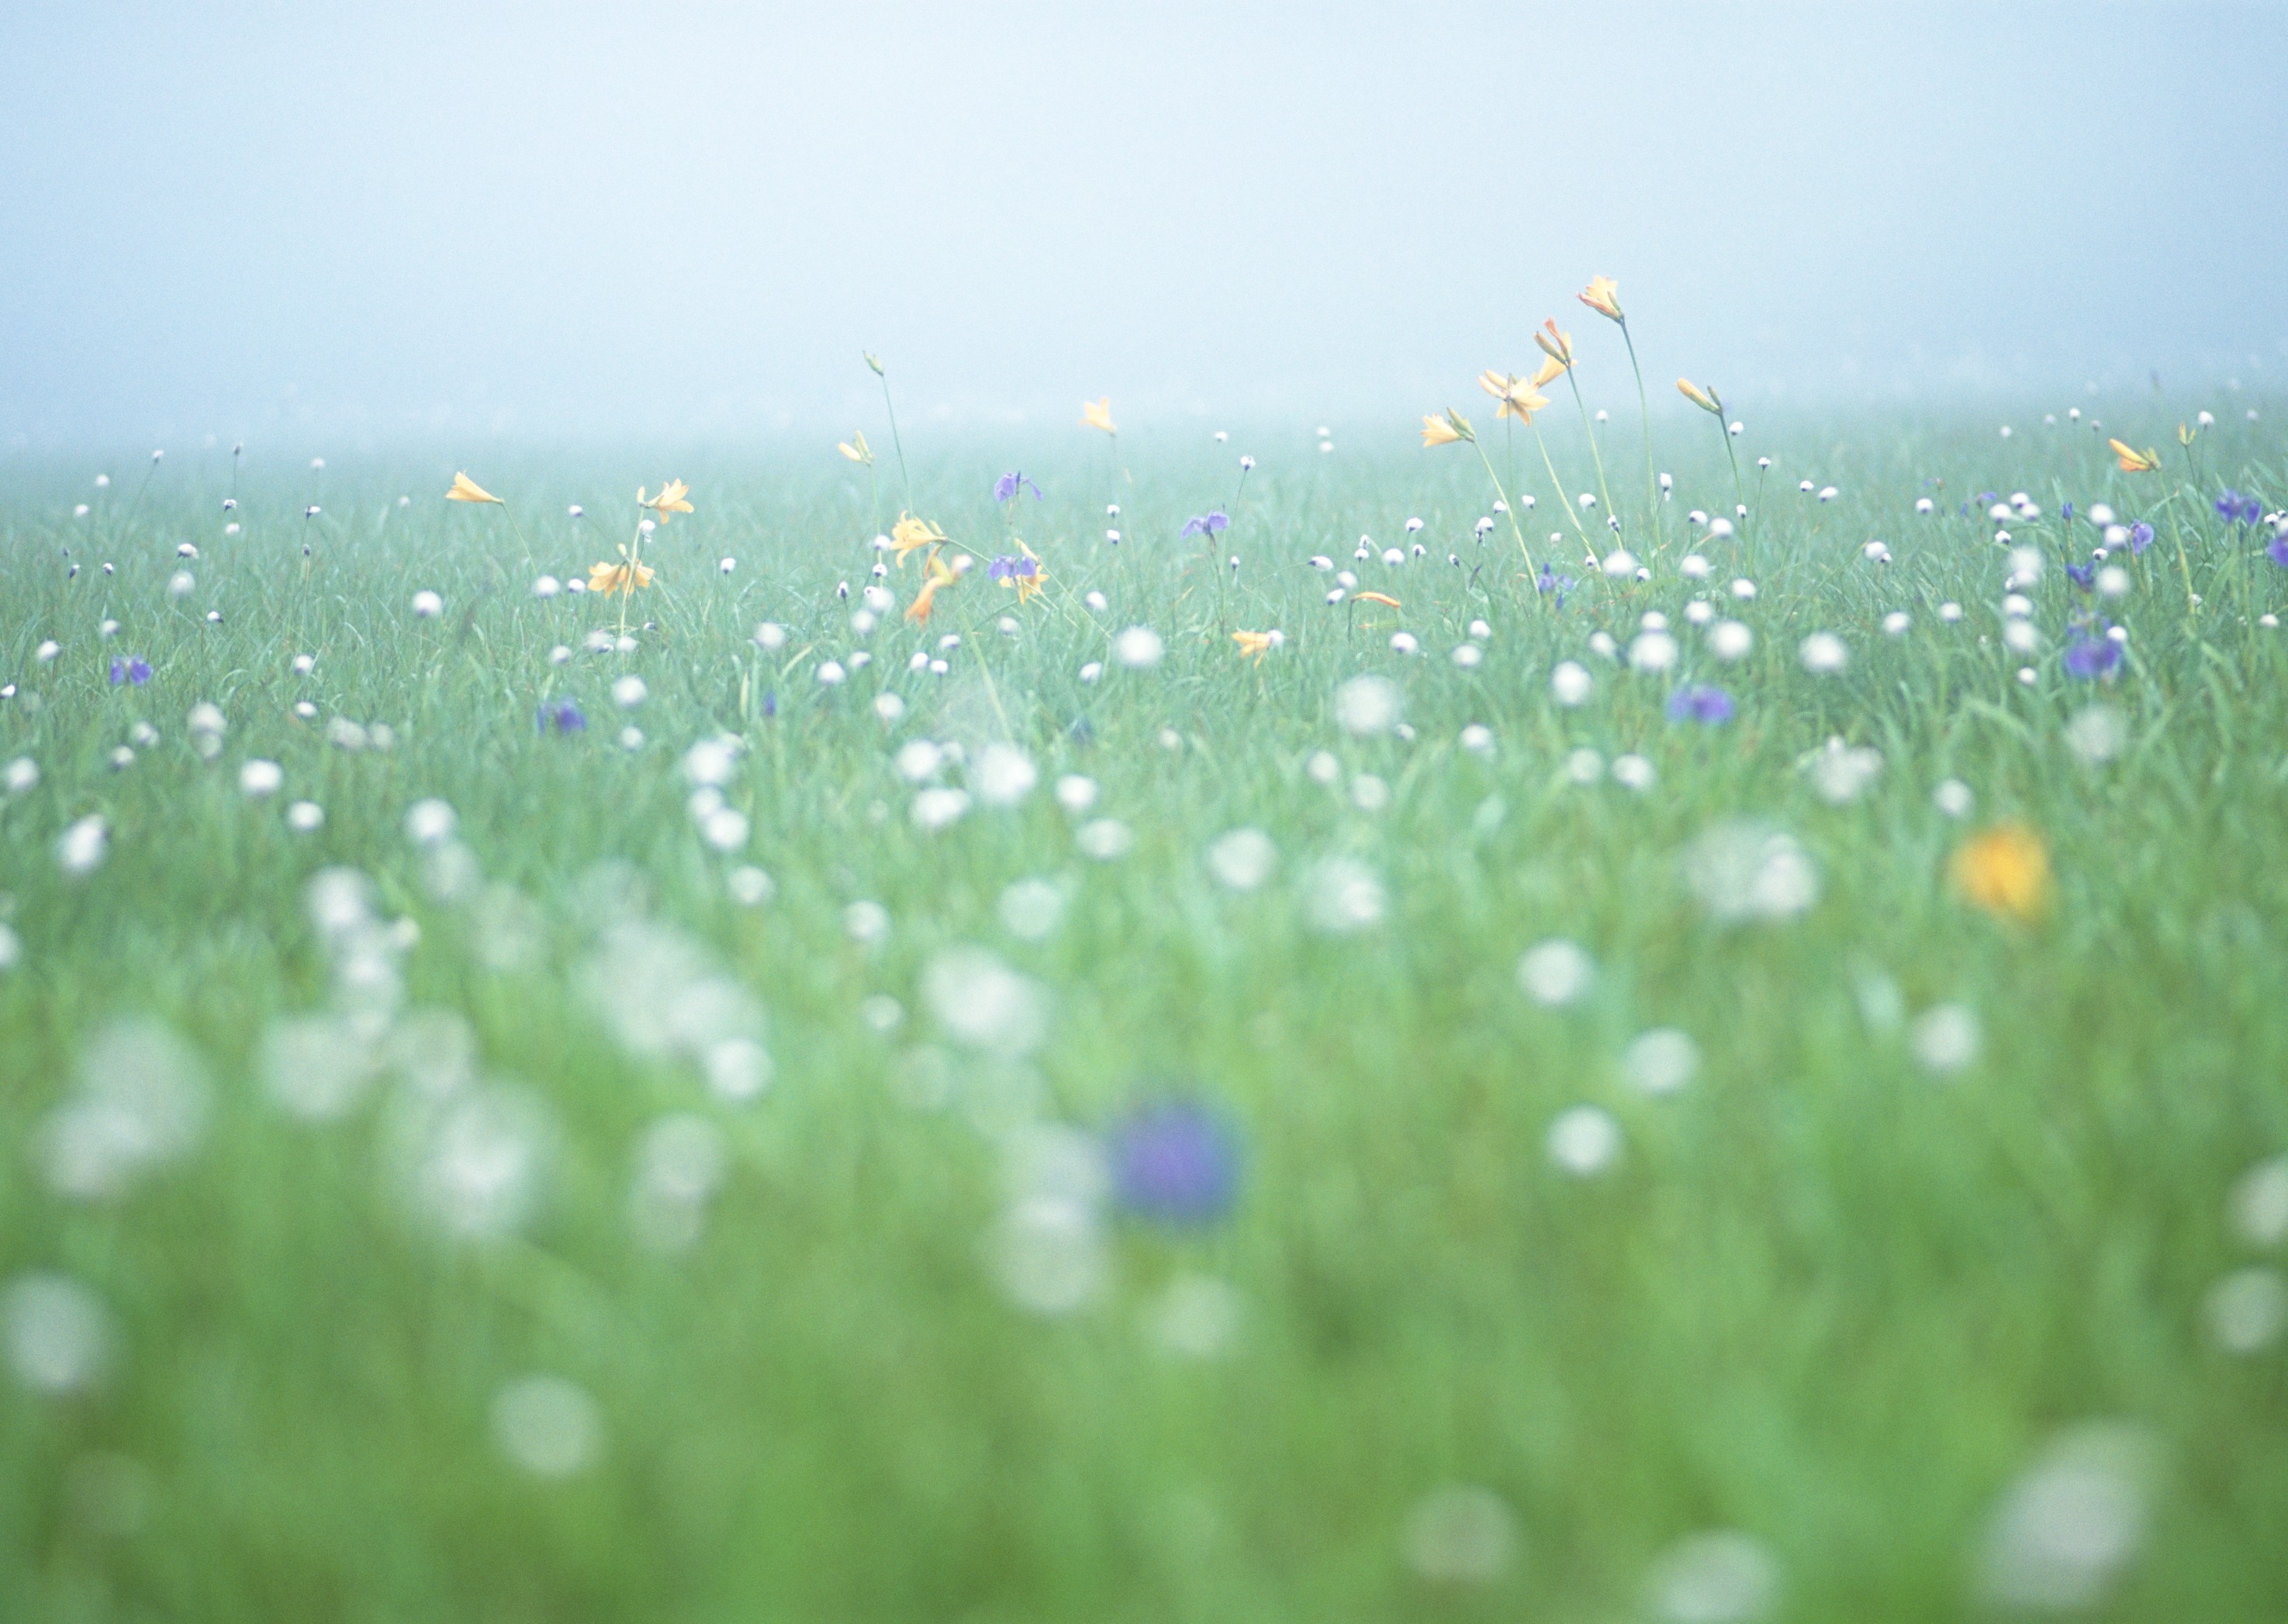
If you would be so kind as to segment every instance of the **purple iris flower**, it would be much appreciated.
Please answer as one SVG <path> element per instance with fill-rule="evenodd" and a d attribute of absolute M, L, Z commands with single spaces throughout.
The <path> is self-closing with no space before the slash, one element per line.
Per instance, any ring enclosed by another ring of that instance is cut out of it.
<path fill-rule="evenodd" d="M 2288 532 L 2283 532 L 2267 548 L 2267 556 L 2276 565 L 2284 568 L 2288 568 Z"/>
<path fill-rule="evenodd" d="M 2062 503 L 2061 511 L 2062 519 L 2070 524 L 2075 515 L 2075 505 L 2070 499 Z"/>
<path fill-rule="evenodd" d="M 1692 721 L 1706 725 L 1719 725 L 1729 721 L 1735 716 L 1735 704 L 1728 692 L 1720 687 L 1711 685 L 1692 685 L 1672 692 L 1666 706 L 1666 713 L 1670 720 L 1677 722 Z"/>
<path fill-rule="evenodd" d="M 1188 521 L 1180 533 L 1180 539 L 1198 535 L 1211 536 L 1228 527 L 1229 518 L 1220 511 L 1212 511 L 1204 515 L 1195 517 Z"/>
<path fill-rule="evenodd" d="M 2141 556 L 2143 551 L 2153 543 L 2155 533 L 2150 524 L 2141 521 L 2131 526 L 2130 543 L 2133 557 Z"/>
<path fill-rule="evenodd" d="M 114 686 L 125 683 L 139 686 L 147 683 L 152 674 L 152 669 L 145 659 L 138 654 L 123 658 L 115 657 L 110 661 L 109 680 Z"/>
<path fill-rule="evenodd" d="M 1572 577 L 1557 574 L 1549 564 L 1545 563 L 1537 582 L 1537 592 L 1553 595 L 1556 609 L 1562 610 L 1566 595 L 1576 588 L 1577 583 Z"/>
<path fill-rule="evenodd" d="M 2261 515 L 2261 504 L 2254 496 L 2244 496 L 2235 489 L 2227 488 L 2214 503 L 2215 511 L 2227 520 L 2243 525 L 2254 524 Z"/>
<path fill-rule="evenodd" d="M 565 697 L 544 701 L 538 709 L 536 718 L 538 729 L 544 735 L 552 733 L 560 736 L 583 732 L 587 725 L 584 714 L 574 700 Z"/>
<path fill-rule="evenodd" d="M 1205 1223 L 1225 1216 L 1237 1197 L 1242 1160 L 1237 1140 L 1220 1115 L 1201 1104 L 1180 1098 L 1150 1102 L 1137 1108 L 1108 1135 L 1108 1149 L 1116 1192 L 1123 1206 L 1140 1216 L 1175 1224 Z"/>
<path fill-rule="evenodd" d="M 1008 555 L 1002 555 L 994 558 L 989 566 L 989 578 L 997 581 L 1032 579 L 1038 572 L 1037 561 L 1030 558 Z"/>
<path fill-rule="evenodd" d="M 2069 562 L 2065 566 L 2065 572 L 2075 586 L 2084 591 L 2093 590 L 2096 566 L 2093 563 L 2077 566 Z"/>
<path fill-rule="evenodd" d="M 2094 625 L 2084 624 L 2074 627 L 2063 661 L 2066 670 L 2074 677 L 2087 680 L 2109 676 L 2121 663 L 2122 646 L 2106 635 L 2110 624 L 2101 621 Z"/>
<path fill-rule="evenodd" d="M 1014 471 L 1002 475 L 995 484 L 994 494 L 997 503 L 1006 503 L 1029 487 L 1037 499 L 1043 499 L 1044 494 L 1037 483 L 1020 472 Z"/>

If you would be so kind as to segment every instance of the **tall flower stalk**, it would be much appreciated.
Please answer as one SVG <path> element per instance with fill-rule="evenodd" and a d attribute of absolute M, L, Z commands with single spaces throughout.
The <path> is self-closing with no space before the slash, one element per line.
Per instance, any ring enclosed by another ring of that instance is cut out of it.
<path fill-rule="evenodd" d="M 1724 408 L 1720 397 L 1712 389 L 1704 389 L 1680 376 L 1677 381 L 1678 391 L 1687 399 L 1715 417 L 1728 456 L 1736 492 L 1736 505 L 1740 514 L 1744 516 L 1746 505 L 1731 435 L 1724 418 Z"/>
<path fill-rule="evenodd" d="M 1505 490 L 1471 424 L 1458 410 L 1450 408 L 1443 415 L 1426 415 L 1423 421 L 1422 437 L 1425 448 L 1466 441 L 1472 445 L 1496 490 L 1502 510 L 1509 519 L 1528 575 L 1534 570 L 1530 551 Z M 1505 382 L 1525 388 L 1521 380 L 1509 379 Z"/>
<path fill-rule="evenodd" d="M 1596 275 L 1578 297 L 1581 302 L 1613 321 L 1622 332 L 1639 393 L 1648 485 L 1648 527 L 1656 536 L 1660 507 L 1653 455 L 1648 395 L 1625 312 L 1617 301 L 1617 283 L 1607 276 Z"/>
<path fill-rule="evenodd" d="M 894 400 L 887 382 L 886 367 L 879 358 L 870 352 L 862 352 L 862 359 L 882 383 L 888 417 L 893 434 L 894 445 L 899 462 L 906 510 L 912 508 L 910 481 L 895 418 Z"/>

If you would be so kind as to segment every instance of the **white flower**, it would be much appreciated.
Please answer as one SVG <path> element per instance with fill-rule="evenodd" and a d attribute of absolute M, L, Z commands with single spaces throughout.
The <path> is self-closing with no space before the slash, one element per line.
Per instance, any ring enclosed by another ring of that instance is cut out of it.
<path fill-rule="evenodd" d="M 971 772 L 971 780 L 980 798 L 988 805 L 1013 806 L 1029 796 L 1038 781 L 1038 771 L 1027 755 L 1008 743 L 996 742 L 985 747 Z"/>
<path fill-rule="evenodd" d="M 443 606 L 441 598 L 433 590 L 425 590 L 415 593 L 411 604 L 413 613 L 420 618 L 435 618 L 441 614 Z"/>
<path fill-rule="evenodd" d="M 1982 1026 L 1974 1011 L 1960 1002 L 1935 1006 L 1916 1019 L 1910 1030 L 1910 1043 L 1919 1061 L 1934 1073 L 1948 1074 L 1959 1071 L 1977 1059 L 1982 1042 Z"/>
<path fill-rule="evenodd" d="M 838 661 L 829 660 L 822 662 L 816 669 L 815 679 L 821 685 L 832 686 L 839 685 L 846 679 L 846 669 Z"/>
<path fill-rule="evenodd" d="M 1678 646 L 1673 637 L 1662 630 L 1649 630 L 1641 633 L 1632 641 L 1628 652 L 1629 665 L 1635 670 L 1648 673 L 1664 672 L 1673 667 L 1678 656 Z"/>
<path fill-rule="evenodd" d="M 1566 939 L 1553 939 L 1537 945 L 1522 956 L 1516 973 L 1520 986 L 1536 1002 L 1550 1007 L 1561 1007 L 1578 1002 L 1589 993 L 1595 982 L 1595 965 L 1586 952 Z"/>
<path fill-rule="evenodd" d="M 1612 1114 L 1594 1105 L 1579 1105 L 1562 1113 L 1552 1124 L 1546 1138 L 1546 1148 L 1552 1162 L 1562 1170 L 1579 1177 L 1592 1176 L 1610 1168 L 1619 1153 L 1622 1143 L 1621 1127 Z"/>
<path fill-rule="evenodd" d="M 1217 838 L 1207 849 L 1205 863 L 1216 881 L 1229 889 L 1242 892 L 1255 891 L 1269 878 L 1277 863 L 1277 852 L 1270 837 L 1259 829 L 1241 827 Z"/>
<path fill-rule="evenodd" d="M 67 875 L 75 877 L 86 875 L 101 864 L 107 852 L 108 836 L 107 821 L 100 814 L 89 814 L 70 824 L 59 837 L 55 847 L 58 863 Z"/>
<path fill-rule="evenodd" d="M 1593 688 L 1593 679 L 1587 669 L 1575 661 L 1569 661 L 1559 663 L 1552 671 L 1550 685 L 1553 697 L 1559 705 L 1569 708 L 1577 707 L 1588 699 Z"/>
<path fill-rule="evenodd" d="M 613 684 L 610 691 L 613 701 L 623 709 L 632 709 L 641 705 L 648 696 L 647 686 L 641 677 L 630 673 L 618 677 Z"/>
<path fill-rule="evenodd" d="M 1885 615 L 1881 622 L 1882 629 L 1886 635 L 1895 638 L 1903 636 L 1911 627 L 1911 619 L 1905 612 L 1894 611 Z"/>
<path fill-rule="evenodd" d="M 1799 655 L 1804 669 L 1815 675 L 1831 675 L 1842 671 L 1848 663 L 1848 651 L 1841 639 L 1833 634 L 1823 631 L 1814 633 L 1805 638 L 1799 646 Z"/>
<path fill-rule="evenodd" d="M 305 800 L 293 803 L 286 809 L 285 820 L 288 828 L 297 833 L 311 833 L 322 827 L 324 821 L 323 809 L 316 803 Z"/>
<path fill-rule="evenodd" d="M 1093 779 L 1080 774 L 1067 774 L 1059 778 L 1053 792 L 1059 804 L 1068 812 L 1077 815 L 1086 812 L 1094 806 L 1099 797 L 1099 787 Z"/>
<path fill-rule="evenodd" d="M 274 794 L 282 787 L 283 771 L 277 762 L 263 759 L 251 759 L 242 764 L 240 775 L 241 790 L 250 798 L 261 799 Z"/>
<path fill-rule="evenodd" d="M 536 579 L 532 587 L 533 595 L 544 598 L 552 598 L 561 591 L 561 582 L 554 575 L 544 574 Z"/>
<path fill-rule="evenodd" d="M 1616 758 L 1611 766 L 1611 774 L 1616 782 L 1631 790 L 1640 792 L 1648 789 L 1656 781 L 1656 772 L 1651 763 L 1642 756 L 1632 753 Z"/>
<path fill-rule="evenodd" d="M 1401 718 L 1402 697 L 1397 685 L 1386 678 L 1373 675 L 1363 675 L 1348 679 L 1339 687 L 1334 697 L 1335 720 L 1345 731 L 1359 738 L 1389 733 Z"/>
<path fill-rule="evenodd" d="M 1156 666 L 1164 654 L 1164 646 L 1160 635 L 1148 626 L 1134 625 L 1123 630 L 1113 640 L 1113 652 L 1116 659 L 1126 668 L 1141 669 Z"/>
<path fill-rule="evenodd" d="M 1725 619 L 1718 621 L 1709 628 L 1706 640 L 1711 654 L 1719 661 L 1729 663 L 1744 658 L 1752 647 L 1753 635 L 1750 628 L 1737 621 Z"/>
<path fill-rule="evenodd" d="M 1945 816 L 1958 820 L 1968 817 L 1974 805 L 1974 795 L 1969 787 L 1959 780 L 1950 778 L 1938 784 L 1933 791 L 1933 804 Z"/>
<path fill-rule="evenodd" d="M 408 812 L 405 821 L 405 833 L 416 845 L 427 849 L 438 848 L 453 838 L 457 828 L 457 814 L 449 804 L 441 799 L 428 798 L 416 803 Z"/>

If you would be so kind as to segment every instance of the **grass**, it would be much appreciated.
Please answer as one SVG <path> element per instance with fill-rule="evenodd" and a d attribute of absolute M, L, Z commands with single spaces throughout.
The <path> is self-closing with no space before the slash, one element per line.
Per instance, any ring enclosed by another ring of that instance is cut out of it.
<path fill-rule="evenodd" d="M 0 977 L 0 1282 L 58 1273 L 101 1306 L 95 1347 L 37 1391 L 23 1343 L 55 1316 L 12 1297 L 16 1382 L 0 1390 L 0 1616 L 14 1619 L 1720 1619 L 1725 1571 L 1784 1619 L 1943 1620 L 1997 1608 L 1981 1554 L 2011 1541 L 2006 1499 L 2077 1427 L 2117 1422 L 2147 1463 L 2098 1474 L 2136 1513 L 2040 1571 L 2086 1580 L 2097 1617 L 2275 1620 L 2288 1604 L 2288 1353 L 2219 1346 L 2212 1291 L 2266 1258 L 2227 1221 L 2235 1181 L 2287 1146 L 2288 642 L 2257 619 L 2288 601 L 2288 575 L 2208 505 L 2222 484 L 2284 500 L 2277 432 L 2230 423 L 2133 480 L 2084 428 L 1865 421 L 1780 431 L 1744 537 L 1710 543 L 1683 514 L 1728 506 L 1731 478 L 1696 415 L 1643 583 L 1591 579 L 1558 611 L 1529 590 L 1469 450 L 1318 453 L 1291 428 L 1220 446 L 1053 437 L 915 458 L 917 508 L 988 555 L 1008 551 L 989 484 L 1018 461 L 1050 492 L 1015 519 L 1051 574 L 1032 604 L 973 573 L 927 627 L 850 630 L 877 525 L 863 473 L 810 450 L 685 464 L 539 458 L 472 469 L 518 516 L 441 502 L 453 463 L 412 456 L 245 480 L 226 537 L 226 453 L 163 463 L 146 492 L 19 458 L 1 511 L 0 757 L 36 763 L 38 781 L 0 803 L 0 865 L 21 958 Z M 92 1200 L 55 1188 L 55 1135 L 101 1034 L 127 1015 L 163 1022 L 211 1086 L 195 1141 Z M 1172 1093 L 1211 1102 L 1240 1152 L 1238 1200 L 1219 1220 L 1164 1224 L 1092 1195 L 1073 1161 L 1137 1101 Z M 1723 923 L 1685 881 L 1696 841 L 1744 818 L 1800 842 L 1819 886 L 1799 915 Z M 618 610 L 528 586 L 610 556 L 662 471 L 690 478 L 696 508 L 646 544 L 661 580 L 632 603 L 638 648 L 549 661 Z M 2158 526 L 2112 615 L 2130 635 L 2111 681 L 2075 681 L 2060 662 L 2093 527 L 2058 517 L 2067 498 Z M 1029 796 L 926 832 L 893 755 L 921 739 L 1018 747 L 1040 772 Z M 1945 866 L 1967 831 L 2008 817 L 2040 831 L 2057 875 L 2046 918 L 1999 922 L 1950 892 Z M 2030 657 L 2002 646 L 2006 558 L 1977 495 L 2024 490 L 2045 511 L 2006 528 L 2044 554 Z M 723 794 L 752 837 L 719 852 L 687 812 L 686 750 L 723 733 L 745 742 Z M 329 865 L 369 875 L 375 919 L 411 921 L 409 948 L 316 928 L 305 889 Z M 1520 955 L 1550 938 L 1577 942 L 1598 972 L 1580 1001 L 1544 1008 L 1520 989 Z M 1650 1027 L 1690 1034 L 1698 1074 L 1664 1097 L 1630 1086 L 1621 1057 Z M 710 1092 L 703 1050 L 733 1028 L 767 1041 L 771 1086 L 744 1104 Z M 1593 1176 L 1553 1165 L 1552 1122 L 1584 1103 L 1611 1113 L 1621 1153 Z M 1411 736 L 1347 733 L 1334 696 L 1367 672 L 1396 683 Z M 1279 865 L 1259 891 L 1219 885 L 1203 853 L 1237 827 L 1269 834 Z M 1670 616 L 1677 669 L 1642 674 L 1591 650 L 1600 628 L 1626 648 L 1648 609 Z M 1856 798 L 1831 804 L 1806 760 L 1839 737 L 1882 758 Z M 1324 930 L 1331 858 L 1379 883 L 1378 920 Z M 1755 633 L 1746 658 L 1720 666 L 1683 611 L 1704 594 Z M 1921 1017 L 1949 1005 L 1974 1016 L 1977 1058 L 1934 1072 Z M 1173 539 L 1186 517 L 1228 502 L 1241 449 L 1262 455 L 1213 552 Z M 1712 728 L 1664 718 L 1681 682 L 1722 683 L 1739 715 Z M 1013 931 L 1004 896 L 1039 877 L 1063 905 L 1053 930 Z M 1577 750 L 1649 762 L 1648 788 L 1573 781 Z M 66 875 L 57 840 L 91 812 L 108 830 L 100 867 Z M 434 796 L 458 813 L 449 856 L 408 839 L 408 811 Z M 1402 601 L 1328 607 L 1317 553 Z M 2123 723 L 2117 754 L 2092 764 L 2069 741 L 2093 704 Z M 1125 625 L 1159 631 L 1165 658 L 1130 670 L 1108 652 Z M 1842 673 L 1807 673 L 1797 646 L 1823 629 L 1849 646 Z M 1413 514 L 1426 558 L 1355 564 L 1354 537 L 1403 545 Z M 1581 707 L 1553 702 L 1551 669 L 1571 658 L 1596 678 Z M 695 1010 L 685 994 L 714 977 L 767 1012 Z M 387 750 L 330 744 L 333 717 L 393 730 Z M 277 1024 L 316 1016 L 319 1049 L 275 1059 Z M 228 721 L 211 762 L 186 725 L 199 701 Z M 548 696 L 583 707 L 584 733 L 536 731 Z M 1227 634 L 1278 627 L 1287 641 L 1254 664 Z M 250 800 L 240 766 L 280 763 L 284 789 Z M 863 646 L 875 661 L 826 688 L 815 666 Z M 1130 831 L 1124 855 L 1084 856 L 1100 818 Z M 1052 794 L 1067 773 L 1100 787 L 1084 815 Z M 1976 796 L 1966 822 L 1933 805 L 1950 777 Z M 886 909 L 886 935 L 853 939 L 854 902 Z M 767 871 L 768 902 L 735 901 L 729 875 Z M 108 661 L 132 652 L 155 677 L 114 686 Z M 1681 1539 L 1731 1529 L 1732 1566 Z M 648 697 L 623 716 L 611 684 L 633 670 Z M 944 676 L 906 669 L 955 631 Z M 1483 618 L 1481 665 L 1447 658 Z M 138 718 L 160 739 L 113 767 Z M 1679 574 L 1697 536 L 1713 578 Z"/>

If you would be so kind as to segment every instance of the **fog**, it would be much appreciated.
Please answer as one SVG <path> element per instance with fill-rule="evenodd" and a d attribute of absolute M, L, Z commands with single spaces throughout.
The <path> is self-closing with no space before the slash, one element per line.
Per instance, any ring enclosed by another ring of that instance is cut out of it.
<path fill-rule="evenodd" d="M 12 6 L 0 31 L 15 70 L 0 118 L 0 439 L 21 448 L 188 435 L 520 438 L 846 431 L 878 388 L 859 353 L 881 353 L 916 420 L 1069 422 L 1085 394 L 1135 423 L 1210 414 L 1388 415 L 1464 400 L 1481 366 L 1528 367 L 1531 323 L 1598 324 L 1572 297 L 1593 272 L 1617 277 L 1655 389 L 1687 370 L 1739 400 L 1823 406 L 2189 384 L 2267 392 L 2288 365 L 2288 8 L 2276 4 L 1232 4 L 755 6 L 731 4 Z"/>

